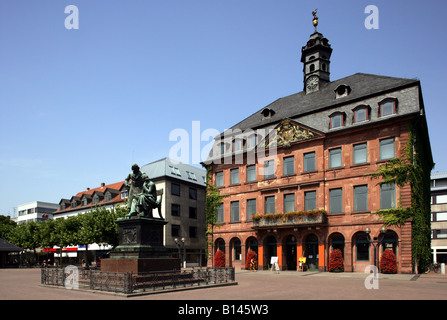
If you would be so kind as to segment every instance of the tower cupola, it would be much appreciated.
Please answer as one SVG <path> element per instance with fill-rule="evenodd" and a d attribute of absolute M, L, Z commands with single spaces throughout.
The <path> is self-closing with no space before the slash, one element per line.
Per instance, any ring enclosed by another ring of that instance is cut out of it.
<path fill-rule="evenodd" d="M 318 91 L 323 84 L 330 82 L 330 58 L 332 51 L 332 49 L 327 38 L 317 31 L 318 21 L 318 17 L 316 16 L 317 10 L 312 12 L 313 16 L 313 25 L 315 28 L 315 32 L 311 35 L 306 45 L 302 47 L 302 51 L 301 62 L 303 63 L 304 85 L 304 90 L 306 94 Z"/>

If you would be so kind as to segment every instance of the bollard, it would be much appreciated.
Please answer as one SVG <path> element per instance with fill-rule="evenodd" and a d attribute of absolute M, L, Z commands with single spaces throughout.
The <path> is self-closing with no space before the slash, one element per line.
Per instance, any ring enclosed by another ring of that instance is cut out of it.
<path fill-rule="evenodd" d="M 441 274 L 445 274 L 445 263 L 441 263 Z"/>

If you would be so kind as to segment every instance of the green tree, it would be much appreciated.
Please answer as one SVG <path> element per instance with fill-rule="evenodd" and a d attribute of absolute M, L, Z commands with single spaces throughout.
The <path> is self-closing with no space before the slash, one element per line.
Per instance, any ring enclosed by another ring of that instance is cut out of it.
<path fill-rule="evenodd" d="M 57 234 L 55 238 L 56 238 L 58 242 L 57 246 L 64 247 L 72 245 L 79 245 L 79 240 L 78 234 L 81 224 L 82 215 L 72 216 L 65 219 L 59 219 L 55 220 L 55 224 L 54 229 Z"/>
<path fill-rule="evenodd" d="M 88 253 L 88 244 L 98 243 L 99 244 L 107 244 L 115 247 L 118 243 L 118 227 L 116 220 L 120 217 L 124 217 L 128 212 L 127 207 L 123 208 L 117 208 L 109 209 L 102 207 L 98 207 L 81 215 L 79 229 L 77 236 L 78 244 L 86 246 L 86 258 Z"/>
<path fill-rule="evenodd" d="M 0 215 L 0 238 L 9 241 L 10 239 L 10 235 L 13 229 L 16 227 L 17 223 L 9 218 L 8 216 L 4 216 Z"/>

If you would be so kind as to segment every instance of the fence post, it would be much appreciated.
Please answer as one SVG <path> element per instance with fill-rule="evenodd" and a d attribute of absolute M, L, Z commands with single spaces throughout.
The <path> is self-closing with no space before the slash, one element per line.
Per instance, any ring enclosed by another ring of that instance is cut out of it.
<path fill-rule="evenodd" d="M 133 289 L 132 288 L 132 272 L 130 273 L 125 273 L 123 276 L 123 289 L 124 293 L 128 294 L 132 293 Z"/>
<path fill-rule="evenodd" d="M 90 289 L 93 290 L 94 290 L 94 286 L 95 274 L 94 272 L 90 272 L 90 280 L 89 285 L 90 283 Z"/>

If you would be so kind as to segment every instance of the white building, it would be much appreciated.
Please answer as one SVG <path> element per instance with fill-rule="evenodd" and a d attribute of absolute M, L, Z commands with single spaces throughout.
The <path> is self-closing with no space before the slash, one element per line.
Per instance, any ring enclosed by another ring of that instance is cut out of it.
<path fill-rule="evenodd" d="M 443 263 L 447 263 L 447 172 L 431 173 L 431 197 L 432 195 L 431 210 L 432 215 L 431 222 L 432 236 L 431 245 L 433 257 L 433 262 Z"/>
<path fill-rule="evenodd" d="M 38 222 L 43 221 L 49 219 L 53 219 L 53 213 L 59 209 L 59 204 L 39 201 L 34 201 L 29 203 L 20 205 L 18 207 L 18 216 L 15 220 L 18 224 L 30 221 L 34 221 Z"/>

